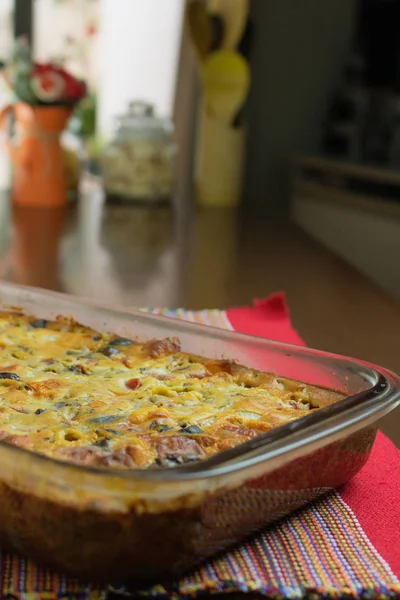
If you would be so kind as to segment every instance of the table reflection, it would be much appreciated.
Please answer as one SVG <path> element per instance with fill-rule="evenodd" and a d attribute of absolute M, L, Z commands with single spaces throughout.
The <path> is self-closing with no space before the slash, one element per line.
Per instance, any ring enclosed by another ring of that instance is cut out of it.
<path fill-rule="evenodd" d="M 2 198 L 1 217 L 2 227 L 0 231 L 0 244 L 2 251 L 2 255 L 0 263 L 0 277 L 24 285 L 32 285 L 52 289 L 62 289 L 58 264 L 59 246 L 63 231 L 65 218 L 65 208 L 43 209 L 22 208 L 14 206 L 9 207 L 6 199 Z"/>
<path fill-rule="evenodd" d="M 77 207 L 70 212 L 66 230 L 61 249 L 63 281 L 66 291 L 73 293 L 125 304 L 156 306 L 160 302 L 164 305 L 174 305 L 178 288 L 178 276 L 179 248 L 176 242 L 178 238 L 174 235 L 175 221 L 173 209 L 166 207 L 148 208 L 122 205 L 110 206 L 105 204 L 102 194 L 92 194 L 81 197 Z"/>
<path fill-rule="evenodd" d="M 55 209 L 13 207 L 5 191 L 0 196 L 0 278 L 16 283 L 40 287 L 95 298 L 106 303 L 136 306 L 197 306 L 201 303 L 212 307 L 228 304 L 228 280 L 233 278 L 238 259 L 238 216 L 235 211 L 201 210 L 195 214 L 181 207 L 145 207 L 126 205 L 110 205 L 105 202 L 101 187 L 94 186 L 83 189 L 78 203 Z"/>
<path fill-rule="evenodd" d="M 4 191 L 0 198 L 0 278 L 20 284 L 35 286 L 98 298 L 106 302 L 155 306 L 159 303 L 174 305 L 178 288 L 177 281 L 179 249 L 174 229 L 175 223 L 173 210 L 167 207 L 154 209 L 126 206 L 105 206 L 102 194 L 83 195 L 77 205 L 54 209 L 17 207 L 10 205 L 8 196 Z"/>

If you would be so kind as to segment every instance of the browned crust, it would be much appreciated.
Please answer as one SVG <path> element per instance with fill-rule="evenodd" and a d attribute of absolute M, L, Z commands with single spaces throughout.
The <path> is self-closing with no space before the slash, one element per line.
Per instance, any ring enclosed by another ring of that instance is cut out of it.
<path fill-rule="evenodd" d="M 171 357 L 174 361 L 185 360 L 185 367 L 179 370 L 188 373 L 186 381 L 209 382 L 218 389 L 218 384 L 238 386 L 234 396 L 245 397 L 244 415 L 248 404 L 248 396 L 244 396 L 243 389 L 271 393 L 278 401 L 275 407 L 269 407 L 267 413 L 258 412 L 267 419 L 242 416 L 238 417 L 235 412 L 221 420 L 217 411 L 215 421 L 206 426 L 205 431 L 190 422 L 190 414 L 183 425 L 177 423 L 171 428 L 168 409 L 177 393 L 167 388 L 168 380 L 176 376 L 177 371 L 166 373 L 155 371 L 153 376 L 161 382 L 154 389 L 154 393 L 160 395 L 156 403 L 147 411 L 125 415 L 126 422 L 121 423 L 117 432 L 119 441 L 129 434 L 136 436 L 135 441 L 126 442 L 126 447 L 110 448 L 114 433 L 107 433 L 104 427 L 99 426 L 87 442 L 76 445 L 82 438 L 74 431 L 66 431 L 63 441 L 74 442 L 74 446 L 55 449 L 51 456 L 79 464 L 112 468 L 122 468 L 171 467 L 194 460 L 203 458 L 238 445 L 284 423 L 286 418 L 290 420 L 304 416 L 308 411 L 326 406 L 344 398 L 340 392 L 292 380 L 246 367 L 228 359 L 211 359 L 182 352 L 179 340 L 174 337 L 159 340 L 153 339 L 143 344 L 110 334 L 101 334 L 68 318 L 58 317 L 52 321 L 46 321 L 18 313 L 2 313 L 3 317 L 29 327 L 63 332 L 67 334 L 81 334 L 89 357 L 87 361 L 83 354 L 71 367 L 46 356 L 40 361 L 45 372 L 55 373 L 59 379 L 52 376 L 47 379 L 21 381 L 16 371 L 19 367 L 10 362 L 1 384 L 15 389 L 16 394 L 23 394 L 40 401 L 54 401 L 55 406 L 69 402 L 56 402 L 64 373 L 72 370 L 74 375 L 91 376 L 98 361 L 108 360 L 110 365 L 130 369 L 136 357 L 152 359 Z M 10 442 L 37 451 L 37 447 L 31 446 L 29 435 L 6 435 L 0 431 L 0 436 Z M 125 389 L 134 393 L 141 388 L 142 382 L 139 376 L 125 379 Z M 103 404 L 94 400 L 83 417 L 90 421 L 88 410 L 95 410 Z M 78 398 L 73 418 L 82 418 Z M 20 408 L 13 406 L 13 410 L 23 412 Z"/>

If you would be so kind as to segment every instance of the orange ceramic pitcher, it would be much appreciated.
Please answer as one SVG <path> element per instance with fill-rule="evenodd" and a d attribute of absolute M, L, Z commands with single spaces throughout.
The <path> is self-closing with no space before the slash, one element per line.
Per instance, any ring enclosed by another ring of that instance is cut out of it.
<path fill-rule="evenodd" d="M 12 138 L 6 141 L 10 154 L 13 166 L 12 200 L 15 204 L 23 206 L 38 206 L 49 207 L 61 206 L 67 202 L 66 189 L 65 170 L 62 149 L 60 143 L 60 136 L 73 110 L 69 107 L 61 106 L 32 106 L 22 102 L 14 104 L 7 106 L 0 111 L 0 128 L 5 126 L 8 114 L 14 114 L 15 126 L 15 133 Z"/>

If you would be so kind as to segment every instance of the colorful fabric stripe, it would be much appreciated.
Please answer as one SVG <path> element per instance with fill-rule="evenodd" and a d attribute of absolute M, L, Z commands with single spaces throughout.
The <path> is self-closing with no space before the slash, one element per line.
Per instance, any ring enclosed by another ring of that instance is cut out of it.
<path fill-rule="evenodd" d="M 215 593 L 237 590 L 244 592 L 259 592 L 269 597 L 300 599 L 307 597 L 320 598 L 399 598 L 400 587 L 390 569 L 378 555 L 362 531 L 356 519 L 339 495 L 335 493 L 285 520 L 246 544 L 242 545 L 187 577 L 180 583 L 179 591 L 163 590 L 165 596 L 172 597 L 196 595 L 205 590 Z"/>
<path fill-rule="evenodd" d="M 180 308 L 172 310 L 168 309 L 152 308 L 154 309 L 142 308 L 141 310 L 155 314 L 180 319 L 194 323 L 226 329 L 233 330 L 232 326 L 226 314 L 226 312 L 215 309 L 196 311 L 187 310 Z"/>
<path fill-rule="evenodd" d="M 353 512 L 339 494 L 335 492 L 292 515 L 245 543 L 210 561 L 169 588 L 158 585 L 135 593 L 135 597 L 172 598 L 199 598 L 209 594 L 240 592 L 244 593 L 257 592 L 272 599 L 313 600 L 343 599 L 388 600 L 400 599 L 400 582 L 369 540 Z M 64 599 L 105 600 L 110 592 L 129 595 L 129 589 L 102 589 L 92 585 L 85 585 L 38 567 L 31 562 L 3 552 L 0 556 L 1 584 L 2 598 L 12 600 L 59 600 Z M 143 309 L 151 312 L 203 324 L 233 329 L 225 312 L 214 310 L 196 312 L 180 310 Z"/>

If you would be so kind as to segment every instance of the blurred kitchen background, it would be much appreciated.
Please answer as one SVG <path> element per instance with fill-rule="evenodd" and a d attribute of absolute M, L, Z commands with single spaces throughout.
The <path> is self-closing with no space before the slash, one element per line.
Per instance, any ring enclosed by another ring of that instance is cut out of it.
<path fill-rule="evenodd" d="M 295 325 L 309 344 L 379 362 L 400 371 L 396 334 L 400 329 L 400 0 L 63 0 L 0 0 L 0 59 L 2 63 L 0 106 L 25 100 L 20 114 L 12 108 L 3 120 L 3 141 L 11 136 L 14 166 L 4 144 L 0 150 L 0 278 L 98 298 L 108 303 L 142 306 L 185 306 L 196 309 L 248 303 L 280 288 L 286 291 Z M 49 161 L 55 159 L 57 135 L 26 119 L 49 112 L 42 107 L 67 107 L 59 98 L 60 74 L 78 94 L 67 104 L 71 117 L 61 133 L 65 195 L 50 187 Z M 29 179 L 23 141 L 33 134 L 37 150 L 28 149 L 38 180 Z M 80 80 L 85 81 L 85 98 L 75 101 L 81 95 Z M 37 77 L 26 83 L 35 62 Z M 63 68 L 55 75 L 51 65 Z"/>
<path fill-rule="evenodd" d="M 171 119 L 171 124 L 158 122 L 160 127 L 174 127 L 172 155 L 176 153 L 178 175 L 172 187 L 164 180 L 165 193 L 173 195 L 178 203 L 196 203 L 196 168 L 198 172 L 199 203 L 216 205 L 241 203 L 273 213 L 292 213 L 293 220 L 400 300 L 400 235 L 397 167 L 400 161 L 399 8 L 398 0 L 309 0 L 272 2 L 260 0 L 209 0 L 207 8 L 215 19 L 212 43 L 200 57 L 205 30 L 200 0 L 194 1 L 188 16 L 184 0 L 170 0 L 162 5 L 153 0 L 0 0 L 0 59 L 6 63 L 12 55 L 16 36 L 28 35 L 35 61 L 59 63 L 87 82 L 89 91 L 70 124 L 70 134 L 65 134 L 66 147 L 78 151 L 80 133 L 84 137 L 86 149 L 96 157 L 115 135 L 116 116 L 126 114 L 131 103 L 138 100 L 143 104 L 133 109 L 146 112 L 145 102 L 153 106 L 158 118 Z M 213 50 L 224 48 L 224 17 L 237 38 L 230 50 L 238 50 L 248 63 L 250 92 L 241 80 L 240 63 L 217 67 L 236 76 L 238 123 L 221 133 L 204 116 L 207 99 L 203 78 L 204 65 Z M 4 187 L 10 178 L 8 157 L 3 149 L 0 161 L 0 181 Z M 78 167 L 70 151 L 69 182 L 73 189 Z M 219 144 L 230 149 L 221 163 L 210 150 Z M 225 172 L 226 186 L 214 184 L 217 173 Z M 125 175 L 114 171 L 112 160 L 108 168 L 111 180 Z M 379 252 L 367 242 L 370 238 L 379 239 Z M 8 90 L 2 86 L 0 100 L 6 103 Z M 212 154 L 207 161 L 202 154 Z"/>

